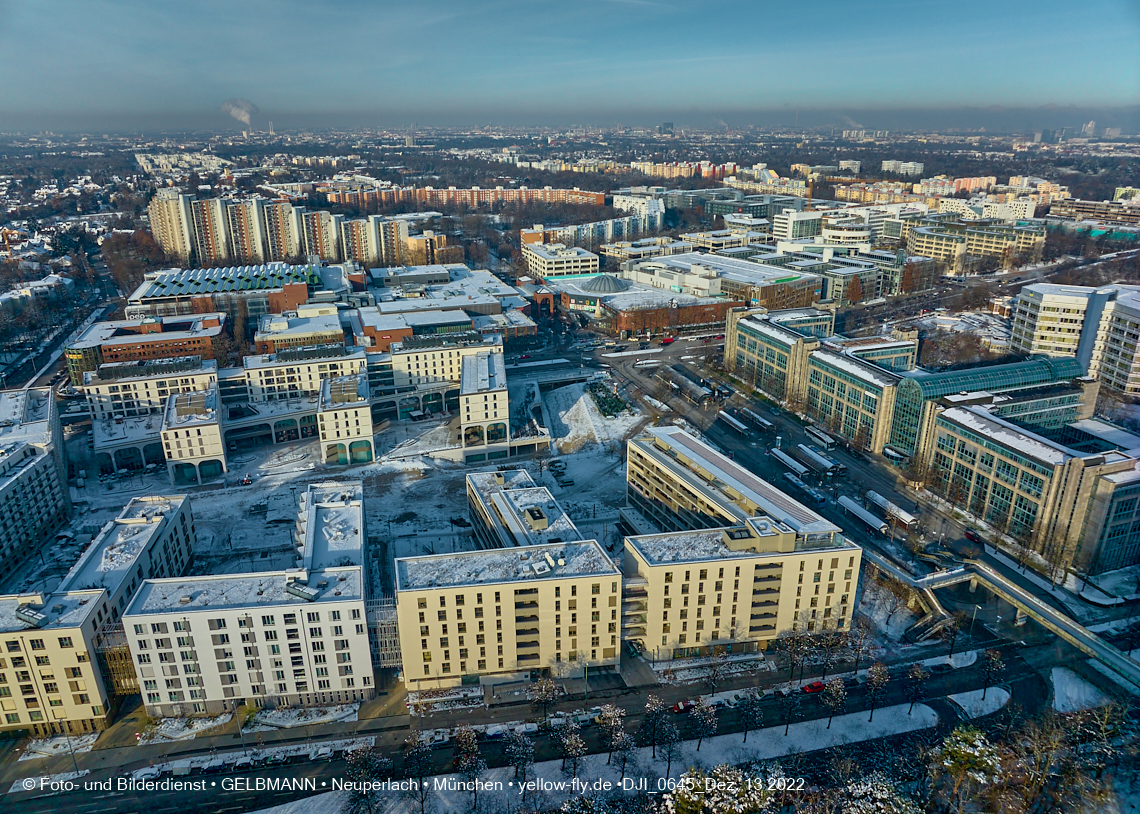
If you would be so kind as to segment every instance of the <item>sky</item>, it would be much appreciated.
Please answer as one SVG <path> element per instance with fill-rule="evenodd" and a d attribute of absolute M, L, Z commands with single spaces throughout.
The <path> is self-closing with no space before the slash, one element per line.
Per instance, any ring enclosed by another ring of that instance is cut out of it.
<path fill-rule="evenodd" d="M 304 127 L 511 124 L 591 125 L 648 124 L 666 120 L 693 127 L 773 123 L 884 127 L 913 119 L 950 120 L 965 128 L 1012 121 L 1046 128 L 1099 114 L 1101 127 L 1137 120 L 1140 91 L 1140 0 L 1014 3 L 1000 0 L 778 0 L 437 0 L 401 3 L 372 0 L 0 0 L 0 130 L 242 127 L 220 109 L 227 98 L 250 99 L 260 109 L 253 126 Z"/>

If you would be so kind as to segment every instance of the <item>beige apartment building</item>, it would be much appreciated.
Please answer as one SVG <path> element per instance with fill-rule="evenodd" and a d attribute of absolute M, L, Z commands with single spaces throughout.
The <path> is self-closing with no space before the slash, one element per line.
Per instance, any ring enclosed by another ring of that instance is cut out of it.
<path fill-rule="evenodd" d="M 174 358 L 104 363 L 94 371 L 88 371 L 83 374 L 82 388 L 94 422 L 104 421 L 162 413 L 170 395 L 209 389 L 210 385 L 217 382 L 217 363 L 210 359 L 203 360 L 200 356 L 182 356 Z"/>
<path fill-rule="evenodd" d="M 112 688 L 108 686 L 96 655 L 102 638 L 116 629 L 126 604 L 144 579 L 180 574 L 188 564 L 196 538 L 188 497 L 179 495 L 135 498 L 99 533 L 54 592 L 0 596 L 0 731 L 25 730 L 38 737 L 64 732 L 73 734 L 103 730 L 112 718 Z"/>
<path fill-rule="evenodd" d="M 626 538 L 624 563 L 623 638 L 639 642 L 658 659 L 681 658 L 707 653 L 722 647 L 731 653 L 763 649 L 782 632 L 800 626 L 808 630 L 849 627 L 861 559 L 861 548 L 843 536 L 839 527 L 677 427 L 654 427 L 628 443 L 626 523 L 643 533 Z"/>
<path fill-rule="evenodd" d="M 346 349 L 342 344 L 337 346 L 317 346 L 293 349 L 256 356 L 246 356 L 243 361 L 248 389 L 248 397 L 251 402 L 269 402 L 280 400 L 306 398 L 318 395 L 323 379 L 366 371 L 367 365 L 365 349 L 361 348 Z"/>
<path fill-rule="evenodd" d="M 539 243 L 523 243 L 523 254 L 529 274 L 544 279 L 595 274 L 599 273 L 599 256 L 579 247 L 568 247 L 560 243 L 545 244 Z"/>
<path fill-rule="evenodd" d="M 317 414 L 318 426 L 326 464 L 368 463 L 374 459 L 373 432 L 367 374 L 362 372 L 347 376 L 325 379 L 322 384 Z"/>
<path fill-rule="evenodd" d="M 548 670 L 555 675 L 576 674 L 580 668 L 615 669 L 619 662 L 618 640 L 621 573 L 596 540 L 579 540 L 531 545 L 510 549 L 396 559 L 397 616 L 406 685 L 415 689 L 454 686 L 478 676 L 484 684 L 510 680 L 532 670 Z M 533 522 L 538 527 L 542 522 L 541 506 L 534 506 Z"/>
<path fill-rule="evenodd" d="M 207 390 L 181 393 L 170 396 L 163 415 L 161 437 L 169 475 L 174 484 L 187 483 L 200 484 L 227 471 L 225 449 L 219 415 L 219 400 L 217 384 L 212 384 Z"/>
<path fill-rule="evenodd" d="M 1011 348 L 1016 352 L 1029 355 L 1076 356 L 1091 295 L 1095 290 L 1089 287 L 1048 284 L 1040 283 L 1024 287 L 1014 301 L 1011 323 Z"/>

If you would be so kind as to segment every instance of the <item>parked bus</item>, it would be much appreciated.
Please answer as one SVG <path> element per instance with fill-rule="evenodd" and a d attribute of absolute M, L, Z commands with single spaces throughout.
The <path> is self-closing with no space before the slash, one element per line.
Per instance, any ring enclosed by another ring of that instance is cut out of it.
<path fill-rule="evenodd" d="M 836 441 L 829 435 L 816 427 L 812 426 L 806 429 L 807 435 L 819 445 L 824 451 L 829 451 L 836 446 Z"/>
<path fill-rule="evenodd" d="M 860 520 L 867 526 L 869 530 L 876 531 L 884 536 L 888 534 L 889 530 L 887 523 L 883 520 L 865 509 L 856 502 L 845 496 L 840 496 L 837 502 L 848 514 Z"/>
<path fill-rule="evenodd" d="M 747 426 L 740 421 L 724 411 L 718 411 L 718 418 L 722 420 L 731 428 L 735 430 L 742 435 L 745 435 L 749 432 Z"/>
<path fill-rule="evenodd" d="M 873 491 L 868 491 L 866 494 L 867 501 L 881 508 L 888 515 L 888 520 L 892 519 L 900 525 L 908 529 L 918 522 L 917 518 L 907 512 L 883 496 Z"/>
<path fill-rule="evenodd" d="M 789 469 L 798 477 L 802 479 L 808 474 L 810 470 L 778 448 L 774 448 L 769 451 L 769 455 Z"/>
<path fill-rule="evenodd" d="M 808 502 L 818 507 L 826 505 L 826 498 L 823 493 L 809 486 L 797 476 L 789 472 L 784 474 L 785 480 L 795 488 L 806 496 Z"/>
<path fill-rule="evenodd" d="M 740 415 L 745 422 L 750 424 L 758 430 L 764 432 L 772 432 L 776 429 L 773 424 L 750 410 L 746 409 L 740 409 Z"/>

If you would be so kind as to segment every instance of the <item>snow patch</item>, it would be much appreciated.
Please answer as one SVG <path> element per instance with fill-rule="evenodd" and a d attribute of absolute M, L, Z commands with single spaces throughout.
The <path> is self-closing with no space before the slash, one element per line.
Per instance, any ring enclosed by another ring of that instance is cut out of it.
<path fill-rule="evenodd" d="M 990 687 L 986 690 L 977 690 L 960 693 L 947 696 L 947 699 L 954 703 L 963 710 L 969 718 L 978 718 L 991 714 L 1001 709 L 1010 700 L 1010 692 L 1000 687 Z"/>
<path fill-rule="evenodd" d="M 1052 673 L 1054 691 L 1053 708 L 1059 712 L 1073 712 L 1105 705 L 1111 701 L 1100 690 L 1068 668 L 1054 667 Z"/>

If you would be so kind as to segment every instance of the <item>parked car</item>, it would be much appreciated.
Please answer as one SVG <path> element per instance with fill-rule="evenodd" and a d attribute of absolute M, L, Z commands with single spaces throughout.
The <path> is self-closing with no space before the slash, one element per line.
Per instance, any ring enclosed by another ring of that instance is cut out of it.
<path fill-rule="evenodd" d="M 514 732 L 521 735 L 525 734 L 528 735 L 535 735 L 539 730 L 537 723 L 527 722 L 515 727 Z"/>
<path fill-rule="evenodd" d="M 689 700 L 684 700 L 676 703 L 673 707 L 673 712 L 676 714 L 682 714 L 688 712 L 696 706 L 696 702 Z"/>
<path fill-rule="evenodd" d="M 485 731 L 485 737 L 489 740 L 499 739 L 505 736 L 509 730 L 505 725 L 490 725 Z"/>
<path fill-rule="evenodd" d="M 519 360 L 526 360 L 532 358 L 530 354 L 524 354 L 520 356 L 519 355 Z"/>
<path fill-rule="evenodd" d="M 309 762 L 322 761 L 328 761 L 333 759 L 334 752 L 331 746 L 323 746 L 318 748 L 311 750 L 309 754 Z"/>
<path fill-rule="evenodd" d="M 816 680 L 802 687 L 802 692 L 809 694 L 821 693 L 825 687 L 824 681 Z"/>
<path fill-rule="evenodd" d="M 433 748 L 441 748 L 447 744 L 450 740 L 450 736 L 448 732 L 443 730 L 436 730 L 428 737 L 428 744 Z"/>
<path fill-rule="evenodd" d="M 965 532 L 966 539 L 972 542 L 981 544 L 985 542 L 983 538 L 976 531 L 972 529 L 967 529 Z"/>
<path fill-rule="evenodd" d="M 223 772 L 225 769 L 225 762 L 220 759 L 214 759 L 205 764 L 202 770 L 203 774 L 214 774 Z"/>

